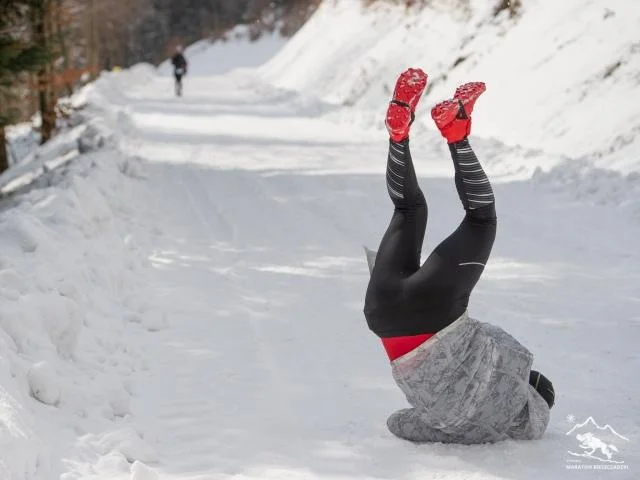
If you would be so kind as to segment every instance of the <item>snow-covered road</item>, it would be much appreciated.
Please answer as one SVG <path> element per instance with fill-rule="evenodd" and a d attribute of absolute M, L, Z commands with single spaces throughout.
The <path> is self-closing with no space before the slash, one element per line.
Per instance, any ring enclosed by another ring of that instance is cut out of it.
<path fill-rule="evenodd" d="M 523 159 L 480 138 L 475 144 L 490 171 L 495 171 L 500 230 L 491 262 L 472 299 L 471 315 L 501 325 L 522 340 L 536 355 L 535 365 L 555 382 L 558 398 L 549 430 L 543 441 L 471 447 L 438 445 L 416 446 L 399 441 L 385 430 L 386 415 L 404 404 L 379 343 L 367 330 L 361 310 L 367 275 L 361 244 L 375 245 L 391 214 L 383 177 L 386 139 L 376 131 L 363 131 L 313 115 L 320 109 L 300 98 L 264 87 L 247 74 L 226 77 L 188 79 L 185 99 L 171 99 L 169 79 L 159 79 L 129 94 L 132 118 L 137 128 L 137 152 L 150 161 L 147 183 L 156 198 L 156 224 L 148 226 L 142 248 L 153 262 L 147 279 L 166 313 L 170 327 L 140 340 L 150 371 L 134 375 L 132 417 L 160 459 L 153 467 L 166 479 L 266 479 L 567 478 L 568 450 L 578 450 L 578 440 L 566 434 L 573 424 L 593 416 L 600 425 L 607 423 L 629 439 L 629 445 L 618 445 L 630 470 L 618 471 L 616 478 L 632 478 L 640 465 L 640 419 L 637 412 L 638 388 L 632 374 L 640 368 L 637 340 L 640 336 L 638 225 L 616 208 L 571 203 L 517 178 Z M 462 214 L 452 181 L 450 162 L 441 139 L 428 131 L 413 138 L 416 162 L 430 207 L 426 251 L 454 229 Z M 477 108 L 477 123 L 490 104 Z M 599 477 L 603 471 L 584 472 L 584 477 Z"/>
<path fill-rule="evenodd" d="M 386 356 L 378 340 L 367 329 L 362 310 L 368 275 L 362 244 L 375 248 L 392 213 L 384 181 L 387 140 L 381 129 L 364 128 L 357 109 L 330 107 L 312 98 L 265 85 L 251 69 L 186 79 L 185 98 L 173 98 L 171 80 L 143 68 L 106 75 L 85 92 L 93 107 L 83 111 L 113 129 L 116 147 L 88 154 L 44 176 L 35 188 L 4 201 L 0 215 L 0 480 L 210 480 L 337 480 L 494 479 L 637 478 L 640 467 L 640 417 L 637 412 L 640 326 L 640 226 L 633 202 L 617 207 L 628 194 L 623 177 L 609 176 L 585 186 L 557 156 L 505 146 L 495 139 L 473 138 L 473 144 L 494 183 L 500 227 L 492 258 L 472 298 L 470 314 L 509 330 L 535 353 L 535 366 L 553 380 L 557 395 L 548 432 L 541 441 L 478 446 L 414 445 L 393 437 L 385 428 L 386 416 L 407 403 L 393 381 Z M 430 209 L 424 256 L 456 227 L 463 214 L 452 179 L 453 169 L 444 140 L 417 123 L 412 140 L 414 160 Z M 618 449 L 615 464 L 582 458 L 585 471 L 569 472 L 581 448 L 574 435 L 591 431 Z M 79 129 L 59 137 L 65 155 L 72 155 Z M 478 125 L 492 104 L 480 100 L 474 114 Z M 588 419 L 613 428 L 623 439 L 590 423 L 566 433 Z M 529 178 L 538 165 L 547 170 L 558 163 L 561 169 Z M 602 206 L 603 192 L 618 200 Z M 422 105 L 418 115 L 428 115 L 430 105 Z"/>

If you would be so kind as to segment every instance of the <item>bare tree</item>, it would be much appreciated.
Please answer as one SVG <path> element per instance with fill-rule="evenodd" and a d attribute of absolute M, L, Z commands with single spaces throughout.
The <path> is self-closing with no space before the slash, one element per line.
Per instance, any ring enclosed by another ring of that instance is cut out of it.
<path fill-rule="evenodd" d="M 170 50 L 178 43 L 185 45 L 204 38 L 217 38 L 238 24 L 249 25 L 252 37 L 257 39 L 262 33 L 278 30 L 285 35 L 292 35 L 314 11 L 321 0 L 53 0 L 0 0 L 0 171 L 7 166 L 4 126 L 19 120 L 25 120 L 36 112 L 41 112 L 41 142 L 46 142 L 54 134 L 56 126 L 56 106 L 59 96 L 71 94 L 85 73 L 95 78 L 101 70 L 119 66 L 126 67 L 141 61 L 157 63 L 165 59 Z M 5 72 L 4 62 L 17 51 L 40 52 L 38 62 L 13 62 L 10 73 Z M 6 34 L 10 26 L 12 35 Z"/>

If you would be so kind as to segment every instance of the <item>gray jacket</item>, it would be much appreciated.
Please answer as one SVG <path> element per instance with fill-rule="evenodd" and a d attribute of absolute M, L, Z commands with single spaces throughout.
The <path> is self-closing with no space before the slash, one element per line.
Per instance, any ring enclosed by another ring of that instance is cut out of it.
<path fill-rule="evenodd" d="M 451 325 L 436 334 L 417 348 L 392 362 L 392 370 L 395 381 L 405 394 L 412 408 L 400 410 L 392 414 L 387 421 L 388 428 L 394 435 L 415 442 L 438 442 L 472 444 L 498 441 L 506 438 L 521 439 L 537 439 L 543 435 L 549 420 L 549 409 L 547 404 L 528 382 L 533 355 L 510 335 L 498 327 L 471 319 L 466 313 Z"/>

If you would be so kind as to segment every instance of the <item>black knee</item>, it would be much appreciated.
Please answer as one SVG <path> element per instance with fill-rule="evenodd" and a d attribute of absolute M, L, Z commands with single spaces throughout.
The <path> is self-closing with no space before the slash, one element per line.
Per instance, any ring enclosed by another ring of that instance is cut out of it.
<path fill-rule="evenodd" d="M 467 214 L 467 218 L 471 223 L 483 225 L 497 225 L 497 216 L 495 206 L 495 202 L 478 208 L 466 210 Z"/>
<path fill-rule="evenodd" d="M 419 190 L 416 192 L 407 192 L 408 194 L 403 199 L 392 199 L 394 205 L 397 210 L 408 216 L 425 215 L 427 214 L 427 205 L 426 200 L 422 192 Z"/>

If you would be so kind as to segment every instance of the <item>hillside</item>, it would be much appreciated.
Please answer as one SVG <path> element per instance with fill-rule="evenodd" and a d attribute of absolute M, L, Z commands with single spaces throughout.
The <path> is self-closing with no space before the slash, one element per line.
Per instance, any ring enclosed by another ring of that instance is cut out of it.
<path fill-rule="evenodd" d="M 425 103 L 429 105 L 450 96 L 459 83 L 480 79 L 488 84 L 488 91 L 483 100 L 482 121 L 477 123 L 475 132 L 478 136 L 499 138 L 506 143 L 577 158 L 587 156 L 597 166 L 628 173 L 640 168 L 640 111 L 637 100 L 640 96 L 640 41 L 637 33 L 640 20 L 640 3 L 632 0 L 613 2 L 605 0 L 567 0 L 560 2 L 525 0 L 519 14 L 512 19 L 506 10 L 495 16 L 495 2 L 472 0 L 456 2 L 434 0 L 424 9 L 400 7 L 378 2 L 367 8 L 352 0 L 324 1 L 312 18 L 274 59 L 261 69 L 266 78 L 282 87 L 314 93 L 329 102 L 357 107 L 358 112 L 376 111 L 367 118 L 369 123 L 377 122 L 397 73 L 408 66 L 421 66 L 430 74 L 431 84 Z M 423 106 L 422 121 L 431 126 L 427 108 Z"/>

